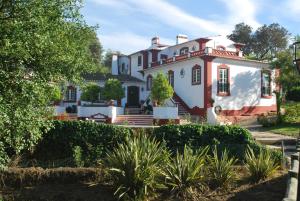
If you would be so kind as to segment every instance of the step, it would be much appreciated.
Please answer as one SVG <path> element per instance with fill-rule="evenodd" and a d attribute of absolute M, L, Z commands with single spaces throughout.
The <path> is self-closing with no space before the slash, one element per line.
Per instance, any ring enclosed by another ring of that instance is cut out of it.
<path fill-rule="evenodd" d="M 286 145 L 288 146 L 284 146 L 284 151 L 287 152 L 296 152 L 296 146 L 292 145 Z M 265 146 L 271 149 L 282 150 L 282 149 L 281 145 L 267 145 Z"/>
<path fill-rule="evenodd" d="M 284 141 L 284 145 L 296 145 L 296 139 L 284 138 L 276 138 L 268 137 L 264 137 L 262 138 L 259 137 L 255 138 L 256 141 L 262 144 L 267 145 L 281 145 L 282 141 Z"/>

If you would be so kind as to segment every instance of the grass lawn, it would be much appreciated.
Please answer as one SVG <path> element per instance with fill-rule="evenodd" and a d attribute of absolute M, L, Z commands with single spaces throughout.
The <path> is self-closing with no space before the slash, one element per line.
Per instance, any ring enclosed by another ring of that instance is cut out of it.
<path fill-rule="evenodd" d="M 272 132 L 272 133 L 285 135 L 297 137 L 299 135 L 300 129 L 300 123 L 286 123 L 284 124 L 278 125 L 270 127 L 263 127 L 262 130 L 265 131 Z"/>

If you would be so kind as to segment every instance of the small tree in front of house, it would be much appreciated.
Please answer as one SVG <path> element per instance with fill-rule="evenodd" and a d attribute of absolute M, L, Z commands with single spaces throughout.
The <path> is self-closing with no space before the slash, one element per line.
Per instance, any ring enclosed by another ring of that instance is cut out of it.
<path fill-rule="evenodd" d="M 95 83 L 91 83 L 89 84 L 84 87 L 83 88 L 81 96 L 81 100 L 83 101 L 92 102 L 90 103 L 98 102 L 99 100 L 99 95 L 101 91 L 101 87 L 99 86 Z"/>
<path fill-rule="evenodd" d="M 163 73 L 159 72 L 153 80 L 153 84 L 151 90 L 151 97 L 153 101 L 157 103 L 157 105 L 163 105 L 165 101 L 173 96 L 174 91 L 167 78 Z"/>
<path fill-rule="evenodd" d="M 116 100 L 120 101 L 121 99 L 125 97 L 125 93 L 123 87 L 122 89 L 122 85 L 120 81 L 116 79 L 108 79 L 105 83 L 103 90 L 103 95 L 105 99 L 109 101 L 110 100 Z"/>

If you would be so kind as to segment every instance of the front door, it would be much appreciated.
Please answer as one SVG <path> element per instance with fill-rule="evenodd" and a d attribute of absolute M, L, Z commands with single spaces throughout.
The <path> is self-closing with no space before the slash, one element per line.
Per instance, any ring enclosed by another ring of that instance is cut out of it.
<path fill-rule="evenodd" d="M 135 86 L 128 86 L 127 91 L 127 105 L 130 107 L 134 107 L 134 106 L 138 107 L 139 105 L 139 87 Z"/>

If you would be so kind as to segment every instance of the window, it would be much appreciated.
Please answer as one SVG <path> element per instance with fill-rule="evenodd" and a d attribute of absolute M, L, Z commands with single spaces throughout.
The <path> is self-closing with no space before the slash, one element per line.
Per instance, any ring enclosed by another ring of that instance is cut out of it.
<path fill-rule="evenodd" d="M 188 53 L 189 49 L 188 47 L 184 47 L 180 49 L 180 55 L 183 55 Z"/>
<path fill-rule="evenodd" d="M 161 61 L 162 60 L 166 60 L 168 57 L 168 55 L 162 54 L 160 56 Z"/>
<path fill-rule="evenodd" d="M 169 72 L 168 70 L 168 77 L 169 83 L 174 89 L 174 71 L 170 70 Z"/>
<path fill-rule="evenodd" d="M 76 102 L 76 88 L 72 86 L 68 86 L 65 94 L 65 101 L 70 102 Z"/>
<path fill-rule="evenodd" d="M 218 50 L 226 51 L 225 50 L 227 49 L 223 46 L 220 45 L 215 48 Z"/>
<path fill-rule="evenodd" d="M 141 66 L 142 64 L 142 56 L 138 56 L 138 66 Z"/>
<path fill-rule="evenodd" d="M 230 94 L 230 78 L 229 73 L 230 73 L 229 69 L 230 68 L 225 65 L 223 65 L 218 67 L 218 95 L 225 96 L 231 95 Z"/>
<path fill-rule="evenodd" d="M 271 75 L 270 71 L 263 71 L 261 77 L 261 93 L 262 97 L 267 97 L 271 96 Z"/>
<path fill-rule="evenodd" d="M 192 69 L 192 85 L 202 84 L 201 83 L 201 67 L 199 65 L 195 65 Z"/>
<path fill-rule="evenodd" d="M 147 89 L 148 91 L 151 90 L 152 86 L 152 75 L 148 75 L 147 78 Z"/>

